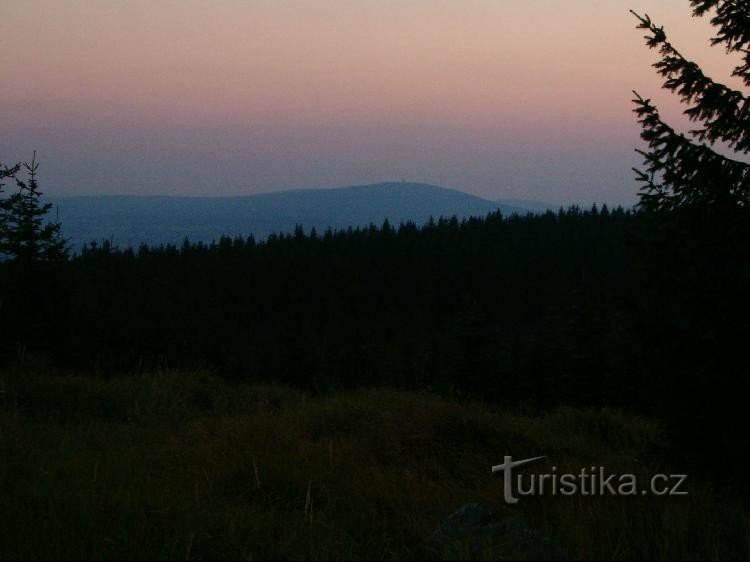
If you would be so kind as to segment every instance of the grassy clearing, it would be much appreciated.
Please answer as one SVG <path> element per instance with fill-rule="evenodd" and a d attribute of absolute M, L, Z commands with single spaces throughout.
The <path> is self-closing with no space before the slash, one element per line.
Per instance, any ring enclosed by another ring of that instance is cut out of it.
<path fill-rule="evenodd" d="M 613 559 L 650 558 L 747 558 L 750 554 L 750 516 L 741 502 L 713 492 L 707 484 L 688 480 L 688 498 L 525 498 L 511 509 L 504 507 L 501 478 L 489 472 L 508 453 L 519 459 L 545 454 L 562 471 L 578 472 L 585 465 L 605 465 L 610 472 L 650 475 L 661 469 L 663 437 L 658 423 L 616 412 L 565 409 L 535 418 L 496 412 L 481 405 L 464 405 L 431 395 L 387 390 L 364 390 L 314 397 L 293 390 L 271 386 L 231 386 L 205 373 L 166 372 L 110 379 L 7 372 L 0 375 L 0 559 L 79 558 L 233 559 L 410 558 L 431 555 L 423 542 L 445 517 L 463 503 L 476 500 L 519 515 L 560 543 L 575 557 Z"/>

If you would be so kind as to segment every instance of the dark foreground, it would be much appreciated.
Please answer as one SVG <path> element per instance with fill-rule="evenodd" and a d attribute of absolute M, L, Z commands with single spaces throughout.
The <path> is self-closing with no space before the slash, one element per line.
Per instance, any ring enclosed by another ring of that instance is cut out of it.
<path fill-rule="evenodd" d="M 589 464 L 644 476 L 677 468 L 665 461 L 666 444 L 662 426 L 653 420 L 608 410 L 562 408 L 540 417 L 515 415 L 475 404 L 463 404 L 424 393 L 390 390 L 356 390 L 316 396 L 276 386 L 234 386 L 201 372 L 165 372 L 113 378 L 6 371 L 0 375 L 0 558 L 281 559 L 461 557 L 461 549 L 439 552 L 426 540 L 448 515 L 467 502 L 478 502 L 523 520 L 576 558 L 601 559 L 747 558 L 750 554 L 749 512 L 728 490 L 717 490 L 699 476 L 687 480 L 687 497 L 525 497 L 513 508 L 504 505 L 502 478 L 489 472 L 507 453 L 521 459 L 543 454 L 562 471 L 576 471 Z"/>

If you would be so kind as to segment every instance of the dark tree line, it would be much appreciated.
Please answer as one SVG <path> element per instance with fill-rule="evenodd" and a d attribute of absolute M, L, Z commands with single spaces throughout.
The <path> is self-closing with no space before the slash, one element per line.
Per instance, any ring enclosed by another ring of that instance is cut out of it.
<path fill-rule="evenodd" d="M 422 228 L 409 224 L 319 233 L 296 232 L 263 240 L 223 238 L 215 243 L 117 249 L 106 243 L 88 246 L 81 254 L 47 267 L 43 278 L 37 279 L 31 307 L 13 305 L 13 295 L 28 294 L 11 262 L 0 263 L 0 284 L 6 305 L 0 311 L 4 337 L 0 339 L 0 359 L 5 366 L 21 362 L 106 375 L 165 367 L 187 369 L 206 367 L 236 381 L 283 383 L 318 391 L 357 386 L 388 386 L 429 390 L 537 412 L 561 404 L 614 407 L 647 413 L 667 420 L 681 443 L 702 444 L 701 450 L 732 444 L 722 455 L 738 453 L 748 389 L 744 342 L 748 332 L 746 286 L 730 276 L 747 273 L 747 266 L 737 262 L 744 249 L 730 246 L 717 253 L 713 241 L 690 236 L 668 246 L 655 246 L 660 237 L 649 214 L 624 209 L 573 209 L 538 216 L 435 220 Z"/>
<path fill-rule="evenodd" d="M 531 218 L 442 219 L 419 229 L 413 224 L 306 235 L 300 231 L 259 243 L 251 239 L 223 239 L 214 245 L 190 244 L 120 251 L 107 244 L 86 250 L 68 264 L 75 339 L 64 346 L 60 361 L 108 370 L 121 370 L 165 364 L 174 367 L 206 366 L 243 379 L 289 383 L 313 388 L 393 384 L 414 388 L 438 388 L 494 400 L 509 396 L 543 404 L 558 403 L 557 374 L 581 388 L 583 402 L 603 399 L 583 372 L 597 373 L 611 357 L 609 336 L 619 320 L 610 310 L 622 310 L 628 282 L 628 226 L 636 222 L 632 214 L 623 210 L 571 211 Z M 531 384 L 530 388 L 511 393 L 511 386 Z M 550 378 L 550 385 L 542 384 L 540 377 Z"/>

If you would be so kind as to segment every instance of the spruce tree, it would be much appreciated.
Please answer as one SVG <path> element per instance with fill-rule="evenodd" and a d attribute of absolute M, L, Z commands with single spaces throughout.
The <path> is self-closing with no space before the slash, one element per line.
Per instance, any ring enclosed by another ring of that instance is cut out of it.
<path fill-rule="evenodd" d="M 647 210 L 671 210 L 693 207 L 716 209 L 748 208 L 750 204 L 750 165 L 738 159 L 750 152 L 750 99 L 742 92 L 731 88 L 708 77 L 697 64 L 684 56 L 670 42 L 663 27 L 657 26 L 649 17 L 632 12 L 639 20 L 638 28 L 646 30 L 646 43 L 651 49 L 658 49 L 661 59 L 653 65 L 664 79 L 663 88 L 675 93 L 688 108 L 684 112 L 691 121 L 699 125 L 685 135 L 663 121 L 655 104 L 635 92 L 635 111 L 642 126 L 642 138 L 648 145 L 648 149 L 640 152 L 644 157 L 643 169 L 636 169 L 637 178 L 642 184 L 640 195 L 641 207 Z M 740 78 L 744 85 L 750 87 L 750 3 L 745 0 L 691 0 L 693 15 L 699 17 L 712 13 L 711 23 L 717 30 L 711 44 L 724 47 L 728 54 L 739 54 L 742 60 L 734 69 L 733 76 Z M 718 142 L 736 153 L 738 158 L 724 157 L 712 148 Z"/>
<path fill-rule="evenodd" d="M 41 203 L 42 193 L 39 189 L 38 178 L 38 164 L 35 151 L 32 161 L 22 164 L 28 176 L 27 182 L 16 177 L 17 191 L 4 202 L 5 220 L 6 218 L 4 251 L 13 260 L 23 265 L 27 265 L 38 262 L 52 262 L 64 259 L 67 253 L 65 240 L 61 234 L 61 224 L 47 220 L 47 216 L 52 207 L 52 203 Z"/>
<path fill-rule="evenodd" d="M 633 12 L 650 48 L 658 50 L 660 57 L 654 66 L 664 80 L 663 88 L 677 95 L 686 107 L 684 113 L 693 125 L 684 133 L 664 122 L 654 103 L 635 93 L 635 111 L 642 126 L 642 138 L 646 143 L 643 170 L 635 170 L 641 183 L 640 202 L 646 228 L 638 250 L 640 305 L 633 310 L 632 331 L 636 338 L 638 386 L 656 415 L 666 418 L 682 453 L 700 465 L 708 458 L 725 461 L 721 467 L 741 467 L 750 455 L 750 433 L 746 428 L 746 398 L 750 390 L 750 374 L 745 355 L 746 334 L 750 332 L 750 301 L 745 297 L 750 278 L 750 166 L 745 161 L 750 148 L 750 99 L 742 92 L 714 80 L 670 42 L 665 31 L 648 17 Z M 750 88 L 750 3 L 746 0 L 690 0 L 694 17 L 708 16 L 716 31 L 711 44 L 724 48 L 729 56 L 740 56 L 732 74 L 741 81 L 740 88 Z"/>

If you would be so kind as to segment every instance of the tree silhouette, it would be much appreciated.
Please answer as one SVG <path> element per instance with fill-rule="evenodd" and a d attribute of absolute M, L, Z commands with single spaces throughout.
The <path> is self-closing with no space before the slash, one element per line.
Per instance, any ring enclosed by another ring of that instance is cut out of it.
<path fill-rule="evenodd" d="M 4 186 L 3 180 L 9 178 L 14 178 L 20 169 L 20 164 L 16 164 L 15 166 L 10 166 L 4 165 L 0 162 L 0 193 L 2 193 L 2 189 Z"/>
<path fill-rule="evenodd" d="M 39 166 L 35 151 L 32 161 L 22 164 L 28 175 L 27 181 L 16 178 L 18 190 L 5 201 L 3 207 L 5 218 L 4 230 L 5 234 L 4 252 L 14 261 L 26 265 L 37 262 L 49 262 L 63 260 L 67 253 L 65 240 L 61 234 L 61 224 L 47 220 L 47 216 L 52 207 L 51 203 L 42 204 L 37 175 Z"/>
<path fill-rule="evenodd" d="M 700 465 L 699 455 L 724 460 L 723 466 L 744 466 L 744 460 L 750 457 L 750 431 L 745 430 L 746 397 L 750 391 L 750 371 L 746 367 L 743 336 L 750 331 L 750 302 L 745 296 L 750 280 L 750 167 L 744 160 L 750 149 L 750 100 L 744 93 L 713 80 L 694 62 L 682 55 L 668 40 L 666 32 L 648 17 L 635 14 L 650 48 L 659 50 L 660 60 L 653 65 L 664 79 L 663 88 L 677 95 L 686 107 L 684 113 L 695 126 L 685 135 L 663 121 L 655 105 L 635 92 L 635 111 L 643 128 L 641 135 L 649 147 L 640 152 L 645 158 L 643 169 L 635 171 L 641 184 L 640 203 L 647 227 L 639 245 L 642 299 L 633 316 L 632 334 L 640 339 L 643 394 L 653 397 L 652 410 L 666 418 L 682 453 Z M 716 31 L 712 44 L 725 47 L 728 55 L 741 53 L 742 61 L 732 73 L 750 88 L 750 2 L 734 0 L 690 0 L 694 17 L 713 14 L 710 20 Z"/>
<path fill-rule="evenodd" d="M 5 254 L 7 246 L 8 205 L 8 201 L 2 198 L 4 193 L 3 189 L 5 185 L 3 180 L 10 178 L 10 179 L 14 179 L 20 168 L 20 163 L 10 167 L 9 166 L 0 164 L 0 255 Z"/>
<path fill-rule="evenodd" d="M 637 178 L 642 184 L 640 196 L 641 206 L 648 210 L 671 210 L 695 206 L 724 209 L 749 206 L 750 202 L 750 166 L 744 162 L 718 154 L 712 147 L 718 141 L 739 156 L 750 152 L 750 100 L 744 94 L 708 77 L 696 63 L 684 57 L 669 41 L 663 27 L 657 26 L 649 17 L 632 12 L 639 20 L 638 28 L 647 30 L 646 43 L 651 49 L 658 49 L 661 59 L 653 65 L 664 79 L 663 87 L 679 96 L 682 102 L 689 106 L 683 113 L 699 126 L 687 135 L 680 133 L 663 121 L 655 105 L 635 92 L 635 112 L 643 129 L 641 136 L 648 144 L 648 150 L 638 151 L 645 157 L 643 170 L 636 169 Z M 690 0 L 694 16 L 703 16 L 713 11 L 711 23 L 718 30 L 711 44 L 724 46 L 728 53 L 742 53 L 743 61 L 734 70 L 733 75 L 740 78 L 746 86 L 750 85 L 750 2 L 734 0 Z"/>

